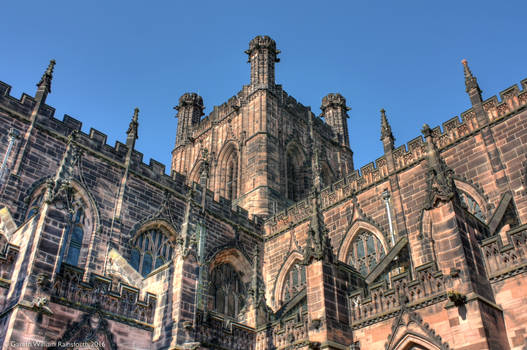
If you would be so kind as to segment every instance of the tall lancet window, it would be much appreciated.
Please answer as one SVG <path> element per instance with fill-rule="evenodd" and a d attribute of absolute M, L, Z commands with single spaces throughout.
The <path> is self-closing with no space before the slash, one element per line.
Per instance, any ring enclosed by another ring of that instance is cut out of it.
<path fill-rule="evenodd" d="M 213 299 L 213 308 L 216 312 L 235 319 L 244 306 L 245 303 L 246 293 L 245 287 L 241 279 L 239 274 L 231 264 L 227 263 L 223 263 L 215 267 L 211 272 L 210 287 L 210 294 Z"/>
<path fill-rule="evenodd" d="M 85 213 L 82 207 L 79 207 L 71 217 L 71 224 L 68 236 L 69 242 L 66 254 L 65 263 L 76 266 L 79 264 L 80 253 L 84 236 Z"/>
<path fill-rule="evenodd" d="M 297 145 L 295 144 L 289 146 L 286 155 L 286 175 L 287 179 L 286 183 L 287 189 L 287 199 L 297 202 L 306 196 L 307 188 L 307 180 L 305 179 L 304 162 L 304 158 L 303 154 Z"/>
<path fill-rule="evenodd" d="M 235 200 L 237 197 L 237 158 L 235 154 L 233 155 L 227 164 L 226 181 L 226 197 L 231 200 Z"/>
<path fill-rule="evenodd" d="M 306 287 L 306 270 L 304 265 L 296 264 L 291 267 L 286 277 L 283 285 L 282 298 L 282 302 L 285 303 L 293 298 L 301 291 Z"/>

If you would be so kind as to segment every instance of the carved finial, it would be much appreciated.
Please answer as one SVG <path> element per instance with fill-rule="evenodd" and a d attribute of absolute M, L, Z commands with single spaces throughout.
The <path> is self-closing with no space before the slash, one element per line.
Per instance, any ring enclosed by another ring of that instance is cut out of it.
<path fill-rule="evenodd" d="M 386 113 L 387 112 L 383 109 L 380 110 L 381 116 L 381 141 L 385 139 L 385 138 L 389 138 L 392 142 L 395 140 L 392 133 L 391 127 L 387 119 Z"/>
<path fill-rule="evenodd" d="M 473 75 L 468 65 L 468 63 L 466 59 L 464 59 L 460 62 L 462 62 L 464 70 L 465 83 L 466 87 L 466 92 L 469 93 L 473 90 L 475 89 L 476 93 L 480 95 L 482 91 L 481 90 L 477 82 L 477 78 L 473 76 Z"/>
<path fill-rule="evenodd" d="M 427 172 L 427 190 L 428 194 L 424 209 L 432 209 L 438 201 L 445 202 L 457 198 L 455 184 L 454 186 L 453 172 L 446 164 L 441 157 L 440 153 L 435 143 L 432 130 L 428 124 L 424 124 L 422 132 L 426 140 L 426 154 L 428 171 Z"/>
<path fill-rule="evenodd" d="M 307 112 L 308 114 L 309 130 L 311 142 L 311 146 L 313 154 L 312 159 L 312 175 L 313 189 L 316 195 L 320 192 L 322 184 L 321 177 L 320 157 L 319 153 L 319 148 L 316 142 L 314 130 L 314 119 L 315 117 L 309 109 Z"/>
<path fill-rule="evenodd" d="M 127 131 L 128 139 L 133 138 L 135 141 L 138 137 L 138 120 L 139 108 L 135 107 L 134 112 L 132 120 L 129 125 L 129 127 Z"/>
<path fill-rule="evenodd" d="M 62 193 L 68 198 L 68 193 L 71 188 L 70 184 L 74 170 L 78 163 L 82 152 L 76 142 L 77 134 L 78 133 L 75 129 L 68 137 L 68 141 L 64 155 L 58 168 L 54 179 L 48 179 L 48 187 L 46 197 L 46 203 L 53 203 Z"/>
<path fill-rule="evenodd" d="M 46 92 L 50 93 L 51 91 L 51 83 L 53 75 L 54 65 L 55 67 L 56 62 L 53 58 L 49 64 L 41 79 L 37 85 L 40 89 L 42 89 L 46 90 Z"/>

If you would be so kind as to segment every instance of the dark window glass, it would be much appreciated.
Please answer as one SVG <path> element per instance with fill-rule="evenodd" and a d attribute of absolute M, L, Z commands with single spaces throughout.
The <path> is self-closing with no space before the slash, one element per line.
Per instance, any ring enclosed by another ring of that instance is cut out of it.
<path fill-rule="evenodd" d="M 231 264 L 226 263 L 218 265 L 214 268 L 210 275 L 210 295 L 214 297 L 214 311 L 229 317 L 236 318 L 243 307 L 245 303 L 246 294 L 244 286 L 238 273 Z"/>
<path fill-rule="evenodd" d="M 348 263 L 352 266 L 364 276 L 367 276 L 375 267 L 385 255 L 385 252 L 381 242 L 373 233 L 366 231 L 360 231 L 354 238 L 350 247 L 348 257 Z"/>
<path fill-rule="evenodd" d="M 142 233 L 132 241 L 132 247 L 134 247 L 131 253 L 130 260 L 130 264 L 145 277 L 154 269 L 156 269 L 171 260 L 171 256 L 172 252 L 171 243 L 167 235 L 158 229 L 151 229 Z"/>
<path fill-rule="evenodd" d="M 144 255 L 143 260 L 142 272 L 141 272 L 143 276 L 147 276 L 152 270 L 152 256 L 148 253 Z"/>

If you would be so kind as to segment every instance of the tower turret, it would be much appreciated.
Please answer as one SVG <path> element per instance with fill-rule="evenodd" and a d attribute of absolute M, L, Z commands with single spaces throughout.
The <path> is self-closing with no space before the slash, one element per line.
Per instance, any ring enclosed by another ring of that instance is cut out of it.
<path fill-rule="evenodd" d="M 321 108 L 323 117 L 324 117 L 327 124 L 330 125 L 334 133 L 334 140 L 340 144 L 349 148 L 349 135 L 347 125 L 347 118 L 349 118 L 347 112 L 352 108 L 346 107 L 346 99 L 341 95 L 337 93 L 330 93 L 323 98 Z"/>
<path fill-rule="evenodd" d="M 176 139 L 176 147 L 185 144 L 195 125 L 199 124 L 204 108 L 202 97 L 195 93 L 185 93 L 180 97 L 178 106 L 174 107 L 178 112 L 176 117 L 179 119 L 178 123 Z"/>
<path fill-rule="evenodd" d="M 250 57 L 248 61 L 251 65 L 251 86 L 257 88 L 269 88 L 275 86 L 275 63 L 279 62 L 279 58 L 277 56 L 281 50 L 277 50 L 275 41 L 268 36 L 257 36 L 249 42 L 249 49 L 244 52 Z"/>

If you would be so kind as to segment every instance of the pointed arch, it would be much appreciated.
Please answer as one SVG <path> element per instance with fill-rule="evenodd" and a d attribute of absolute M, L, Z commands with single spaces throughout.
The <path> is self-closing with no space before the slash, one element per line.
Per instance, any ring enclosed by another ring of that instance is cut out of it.
<path fill-rule="evenodd" d="M 408 331 L 388 350 L 442 350 L 431 341 L 422 336 L 421 336 L 414 332 Z"/>
<path fill-rule="evenodd" d="M 273 295 L 274 299 L 274 305 L 276 308 L 282 304 L 282 294 L 283 288 L 290 270 L 294 265 L 300 263 L 303 259 L 303 255 L 298 251 L 292 251 L 286 259 L 279 271 L 276 280 L 274 287 Z"/>
<path fill-rule="evenodd" d="M 244 254 L 237 248 L 232 247 L 230 248 L 224 249 L 217 252 L 210 258 L 209 266 L 209 270 L 211 271 L 220 264 L 224 263 L 228 263 L 234 266 L 237 271 L 239 272 L 244 283 L 248 283 L 250 280 L 252 272 L 252 265 Z"/>
<path fill-rule="evenodd" d="M 285 149 L 285 168 L 286 182 L 285 180 L 286 190 L 285 192 L 288 199 L 295 202 L 301 200 L 307 192 L 308 183 L 305 171 L 306 156 L 302 149 L 296 141 L 292 140 L 287 145 Z"/>
<path fill-rule="evenodd" d="M 333 183 L 334 183 L 335 176 L 333 171 L 327 161 L 323 161 L 322 163 L 321 161 L 321 174 L 322 182 L 321 187 L 323 188 L 327 187 Z"/>
<path fill-rule="evenodd" d="M 487 202 L 484 198 L 482 194 L 471 185 L 461 180 L 455 179 L 454 182 L 456 187 L 460 192 L 461 199 L 467 206 L 467 210 L 482 221 L 485 222 L 488 217 L 489 217 L 486 204 Z"/>
<path fill-rule="evenodd" d="M 385 252 L 389 252 L 389 247 L 387 242 L 384 236 L 380 230 L 376 227 L 370 223 L 362 220 L 356 220 L 351 226 L 348 231 L 343 240 L 339 249 L 338 258 L 341 261 L 348 263 L 346 260 L 353 240 L 360 232 L 365 231 L 371 232 L 380 242 Z"/>
<path fill-rule="evenodd" d="M 130 240 L 131 246 L 129 264 L 145 278 L 153 271 L 166 264 L 171 262 L 175 249 L 175 242 L 178 236 L 176 231 L 170 223 L 163 219 L 152 219 L 143 223 L 139 229 L 133 232 Z"/>
<path fill-rule="evenodd" d="M 238 145 L 232 140 L 226 142 L 222 147 L 219 154 L 216 169 L 216 192 L 219 192 L 219 195 L 232 201 L 238 198 L 240 189 L 240 159 Z"/>
<path fill-rule="evenodd" d="M 209 299 L 209 309 L 230 318 L 237 319 L 243 311 L 247 301 L 247 288 L 252 276 L 251 266 L 249 262 L 241 252 L 235 248 L 230 248 L 216 253 L 209 265 L 208 271 Z"/>
<path fill-rule="evenodd" d="M 192 184 L 194 182 L 200 184 L 200 173 L 201 165 L 203 162 L 203 160 L 202 159 L 198 159 L 195 163 L 191 170 L 189 174 L 188 180 L 189 184 Z"/>

